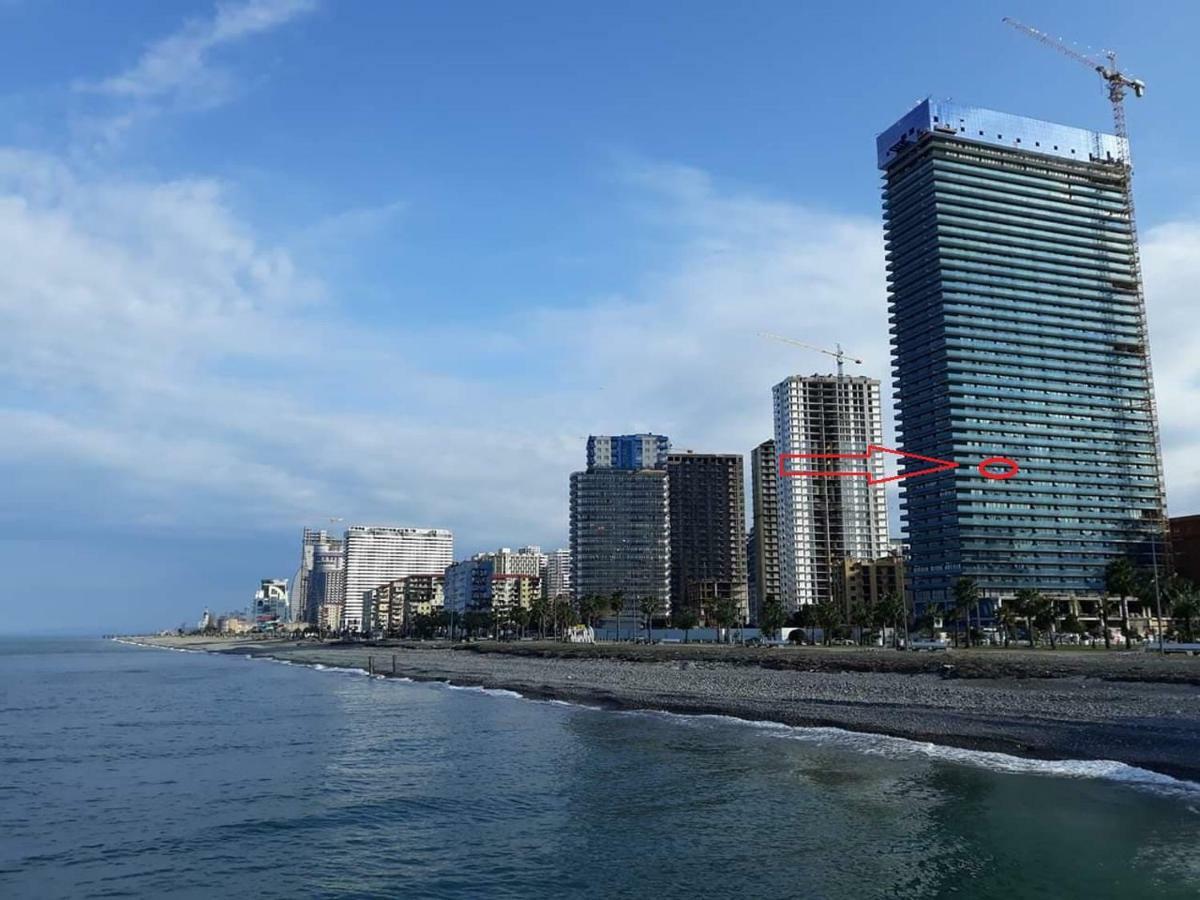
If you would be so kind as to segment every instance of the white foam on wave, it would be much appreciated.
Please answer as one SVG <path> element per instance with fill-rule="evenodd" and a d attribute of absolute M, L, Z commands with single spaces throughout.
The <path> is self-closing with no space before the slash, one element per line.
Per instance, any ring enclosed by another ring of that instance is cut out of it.
<path fill-rule="evenodd" d="M 708 721 L 754 728 L 771 737 L 839 747 L 863 754 L 892 759 L 925 759 L 971 766 L 1005 774 L 1043 776 L 1111 781 L 1192 799 L 1200 799 L 1200 783 L 1176 778 L 1114 760 L 1085 760 L 1077 759 L 1055 760 L 1034 759 L 993 751 L 975 750 L 893 736 L 851 731 L 839 728 L 815 726 L 793 726 L 777 722 L 749 720 L 731 716 L 704 714 L 699 715 L 674 713 L 656 710 L 637 710 L 632 713 L 701 723 Z"/>
<path fill-rule="evenodd" d="M 112 641 L 120 644 L 144 649 L 163 650 L 168 650 L 174 652 L 194 653 L 205 654 L 207 651 L 196 649 L 177 647 L 172 647 L 154 644 L 150 644 L 137 641 L 117 638 L 111 638 Z"/>
<path fill-rule="evenodd" d="M 563 706 L 601 712 L 604 708 L 600 706 L 586 704 L 578 702 L 562 700 L 560 699 L 553 698 L 549 699 L 539 699 L 531 701 L 536 702 L 545 703 L 550 705 Z"/>
<path fill-rule="evenodd" d="M 450 690 L 477 693 L 494 696 L 500 696 L 513 698 L 524 699 L 523 695 L 518 692 L 506 689 L 492 688 L 488 688 L 477 685 L 458 685 L 446 682 L 431 682 Z"/>

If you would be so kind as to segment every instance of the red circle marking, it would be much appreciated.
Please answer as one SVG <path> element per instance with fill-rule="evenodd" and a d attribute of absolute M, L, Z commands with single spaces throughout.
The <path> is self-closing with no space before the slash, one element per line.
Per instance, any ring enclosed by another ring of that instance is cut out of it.
<path fill-rule="evenodd" d="M 978 466 L 978 471 L 983 477 L 994 480 L 1006 480 L 1018 474 L 1019 470 L 1018 462 L 1010 458 L 998 456 L 994 456 L 983 460 Z M 1004 471 L 997 472 L 989 471 L 992 466 L 1005 467 Z"/>

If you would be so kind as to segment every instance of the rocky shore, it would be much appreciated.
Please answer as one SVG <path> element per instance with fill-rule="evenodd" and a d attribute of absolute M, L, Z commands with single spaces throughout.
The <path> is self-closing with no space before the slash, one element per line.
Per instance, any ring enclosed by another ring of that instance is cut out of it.
<path fill-rule="evenodd" d="M 759 650 L 705 646 L 570 646 L 534 643 L 465 645 L 405 644 L 373 646 L 261 640 L 155 637 L 131 639 L 149 645 L 271 657 L 296 663 L 371 669 L 377 674 L 512 690 L 527 696 L 619 708 L 645 708 L 692 714 L 717 714 L 803 726 L 827 726 L 1036 758 L 1115 760 L 1200 783 L 1200 658 L 1158 658 L 1152 654 L 1051 651 L 953 651 L 936 655 L 853 649 Z"/>

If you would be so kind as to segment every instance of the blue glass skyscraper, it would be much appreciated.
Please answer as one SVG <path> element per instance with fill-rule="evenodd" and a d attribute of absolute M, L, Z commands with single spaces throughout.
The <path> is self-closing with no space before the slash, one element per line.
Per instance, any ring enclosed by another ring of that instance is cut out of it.
<path fill-rule="evenodd" d="M 902 481 L 902 508 L 911 547 L 911 586 L 917 606 L 951 600 L 954 581 L 971 576 L 990 598 L 1031 587 L 1056 596 L 1094 596 L 1103 591 L 1105 565 L 1121 556 L 1145 566 L 1165 560 L 1165 506 L 1143 298 L 1130 212 L 1127 147 L 1117 137 L 986 110 L 925 100 L 877 138 L 877 153 L 884 180 L 884 214 L 898 430 L 903 450 L 957 461 L 958 470 Z M 1008 480 L 987 480 L 976 466 L 992 455 L 1016 459 L 1021 472 Z"/>

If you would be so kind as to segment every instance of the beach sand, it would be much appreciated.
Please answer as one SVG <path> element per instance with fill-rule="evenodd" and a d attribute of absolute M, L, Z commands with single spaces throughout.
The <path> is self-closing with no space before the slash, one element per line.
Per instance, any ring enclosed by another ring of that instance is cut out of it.
<path fill-rule="evenodd" d="M 625 709 L 640 708 L 691 714 L 716 714 L 802 726 L 826 726 L 1035 758 L 1053 759 L 1116 760 L 1179 778 L 1200 782 L 1200 658 L 1168 657 L 1143 652 L 958 650 L 934 654 L 844 648 L 750 649 L 704 645 L 568 645 L 532 642 L 460 645 L 399 643 L 374 645 L 191 637 L 128 638 L 147 645 L 269 657 L 291 662 L 373 670 L 377 674 L 511 690 L 530 697 Z M 943 666 L 953 666 L 952 678 L 942 675 Z"/>

